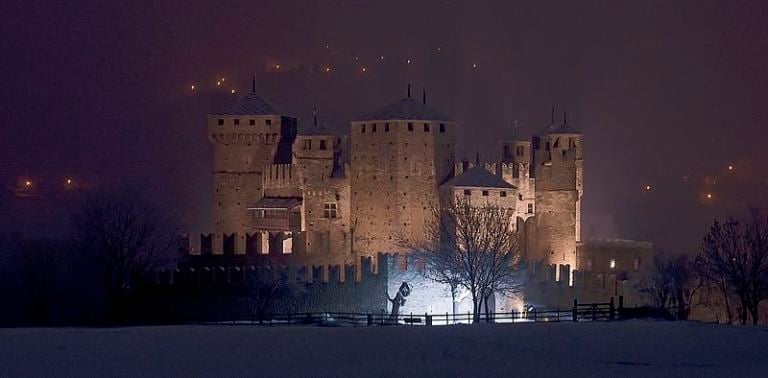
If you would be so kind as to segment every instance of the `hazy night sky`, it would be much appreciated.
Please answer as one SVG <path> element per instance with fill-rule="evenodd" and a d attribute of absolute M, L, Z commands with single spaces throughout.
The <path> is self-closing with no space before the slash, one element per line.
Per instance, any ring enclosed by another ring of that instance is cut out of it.
<path fill-rule="evenodd" d="M 549 123 L 550 107 L 556 105 L 559 123 L 566 107 L 569 123 L 585 132 L 584 235 L 649 240 L 664 248 L 696 248 L 711 218 L 745 210 L 748 203 L 768 210 L 768 172 L 765 149 L 768 139 L 768 2 L 663 1 L 603 2 L 452 2 L 424 1 L 341 2 L 167 1 L 48 2 L 6 0 L 0 4 L 0 221 L 0 230 L 55 231 L 64 220 L 64 210 L 75 197 L 57 195 L 56 184 L 68 175 L 97 188 L 141 186 L 184 213 L 189 228 L 207 228 L 211 185 L 211 152 L 206 137 L 204 115 L 249 90 L 251 73 L 257 73 L 258 91 L 286 113 L 300 117 L 300 128 L 310 126 L 312 107 L 316 104 L 328 129 L 347 132 L 349 120 L 403 97 L 409 81 L 417 94 L 427 87 L 428 103 L 460 122 L 458 157 L 497 159 L 499 139 L 512 137 L 511 120 L 520 119 L 520 133 L 527 135 Z M 18 198 L 13 194 L 20 176 L 53 186 L 38 198 Z M 220 77 L 227 78 L 220 89 L 215 84 Z"/>

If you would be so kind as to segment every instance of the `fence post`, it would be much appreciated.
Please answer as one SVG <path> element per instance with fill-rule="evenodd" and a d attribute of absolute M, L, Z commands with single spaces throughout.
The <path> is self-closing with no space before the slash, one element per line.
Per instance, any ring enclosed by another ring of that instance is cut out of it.
<path fill-rule="evenodd" d="M 369 326 L 373 325 L 373 315 L 370 313 L 368 313 L 367 316 L 367 325 Z"/>
<path fill-rule="evenodd" d="M 618 312 L 618 319 L 621 320 L 623 311 L 624 309 L 624 298 L 622 294 L 620 297 L 619 295 Z"/>
<path fill-rule="evenodd" d="M 410 324 L 408 325 L 413 325 L 413 314 L 411 311 L 410 316 Z"/>
<path fill-rule="evenodd" d="M 537 322 L 537 310 L 538 309 L 534 308 L 533 313 L 533 319 L 534 323 Z"/>
<path fill-rule="evenodd" d="M 597 309 L 597 305 L 598 304 L 594 303 L 592 305 L 592 320 L 593 322 L 597 320 L 596 319 L 597 313 L 596 315 Z"/>
<path fill-rule="evenodd" d="M 470 312 L 468 310 L 467 314 L 467 318 L 468 324 L 472 324 L 472 320 L 470 316 Z"/>
<path fill-rule="evenodd" d="M 614 297 L 611 297 L 610 302 L 610 312 L 609 316 L 610 320 L 615 320 L 615 312 Z"/>
<path fill-rule="evenodd" d="M 448 312 L 446 312 L 445 321 L 446 326 L 449 325 L 449 317 Z"/>
<path fill-rule="evenodd" d="M 578 307 L 577 299 L 574 299 L 573 303 L 572 314 L 572 319 L 574 322 L 578 321 L 578 316 L 577 305 Z"/>

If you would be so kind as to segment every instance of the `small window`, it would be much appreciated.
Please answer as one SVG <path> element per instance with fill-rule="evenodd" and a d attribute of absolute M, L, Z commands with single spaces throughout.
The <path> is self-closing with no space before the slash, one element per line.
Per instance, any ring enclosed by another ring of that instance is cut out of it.
<path fill-rule="evenodd" d="M 482 196 L 489 196 L 489 191 L 485 190 L 482 191 Z"/>
<path fill-rule="evenodd" d="M 390 123 L 385 123 L 385 132 L 389 132 L 390 131 L 389 124 Z"/>
<path fill-rule="evenodd" d="M 304 140 L 304 150 L 310 150 L 312 149 L 312 145 L 311 140 L 307 139 L 308 140 Z"/>
<path fill-rule="evenodd" d="M 534 212 L 533 205 L 534 204 L 529 203 L 527 206 L 527 213 L 532 214 Z"/>
<path fill-rule="evenodd" d="M 334 219 L 338 217 L 338 213 L 337 204 L 335 203 L 326 203 L 324 204 L 323 213 L 323 217 L 325 218 Z"/>
<path fill-rule="evenodd" d="M 238 125 L 240 124 L 240 120 L 238 119 L 234 119 L 233 121 L 234 125 Z"/>
<path fill-rule="evenodd" d="M 272 121 L 271 119 L 267 119 L 265 122 L 266 126 L 270 126 L 272 125 Z"/>
<path fill-rule="evenodd" d="M 471 196 L 471 190 L 464 190 L 464 195 L 467 196 Z"/>
<path fill-rule="evenodd" d="M 366 126 L 364 123 L 361 128 L 361 133 L 365 133 L 366 131 Z"/>
<path fill-rule="evenodd" d="M 429 132 L 430 130 L 430 125 L 427 123 L 425 123 L 424 126 L 424 130 L 425 132 Z"/>
<path fill-rule="evenodd" d="M 319 143 L 319 149 L 321 150 L 325 150 L 327 149 L 326 145 L 326 141 L 324 140 L 320 140 Z"/>
<path fill-rule="evenodd" d="M 446 132 L 445 131 L 445 124 L 441 123 L 439 126 L 439 131 L 442 133 Z"/>
<path fill-rule="evenodd" d="M 372 124 L 372 132 L 376 132 L 377 130 L 377 126 L 374 122 L 374 124 Z"/>
<path fill-rule="evenodd" d="M 500 191 L 500 197 L 506 197 L 507 195 L 506 191 Z"/>
<path fill-rule="evenodd" d="M 414 126 L 412 122 L 411 124 L 409 121 L 408 126 L 408 131 L 412 131 L 414 130 Z"/>
<path fill-rule="evenodd" d="M 519 194 L 519 197 L 518 197 L 521 202 L 523 199 L 523 195 L 521 194 Z"/>
<path fill-rule="evenodd" d="M 218 125 L 224 125 L 224 119 L 218 119 Z"/>

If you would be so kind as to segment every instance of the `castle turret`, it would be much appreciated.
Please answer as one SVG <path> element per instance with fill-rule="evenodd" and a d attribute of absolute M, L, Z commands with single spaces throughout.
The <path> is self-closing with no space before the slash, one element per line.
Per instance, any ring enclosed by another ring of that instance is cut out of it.
<path fill-rule="evenodd" d="M 568 265 L 572 269 L 577 269 L 576 243 L 580 238 L 582 175 L 583 162 L 582 157 L 582 133 L 568 125 L 566 120 L 559 126 L 551 125 L 533 137 L 532 148 L 533 160 L 531 174 L 535 179 L 535 235 L 529 239 L 533 241 L 531 259 L 535 262 L 541 262 L 547 265 Z"/>
<path fill-rule="evenodd" d="M 208 133 L 214 150 L 213 171 L 214 196 L 213 201 L 213 215 L 215 235 L 216 240 L 212 241 L 214 255 L 226 252 L 244 253 L 245 249 L 247 208 L 261 199 L 264 195 L 263 178 L 265 167 L 271 164 L 283 164 L 291 162 L 291 147 L 296 134 L 297 122 L 295 118 L 285 116 L 255 92 L 255 80 L 252 92 L 238 101 L 218 111 L 208 115 Z"/>
<path fill-rule="evenodd" d="M 456 124 L 443 114 L 426 105 L 426 96 L 420 101 L 411 98 L 409 96 L 381 109 L 358 118 L 351 123 L 351 210 L 354 215 L 353 224 L 355 248 L 361 253 L 370 254 L 385 251 L 397 251 L 396 243 L 398 238 L 405 237 L 416 241 L 425 234 L 425 225 L 432 216 L 432 207 L 437 204 L 439 185 L 451 177 L 454 165 L 455 132 Z"/>

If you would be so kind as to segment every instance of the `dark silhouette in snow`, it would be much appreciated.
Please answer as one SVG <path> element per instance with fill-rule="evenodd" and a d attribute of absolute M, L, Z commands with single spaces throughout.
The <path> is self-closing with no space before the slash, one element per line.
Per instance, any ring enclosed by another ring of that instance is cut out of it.
<path fill-rule="evenodd" d="M 390 298 L 388 292 L 385 292 L 387 298 L 392 304 L 392 310 L 389 318 L 390 322 L 396 323 L 398 318 L 399 308 L 404 305 L 406 301 L 405 297 L 409 296 L 411 292 L 411 288 L 406 282 L 402 282 L 402 283 L 397 293 L 394 298 Z"/>

